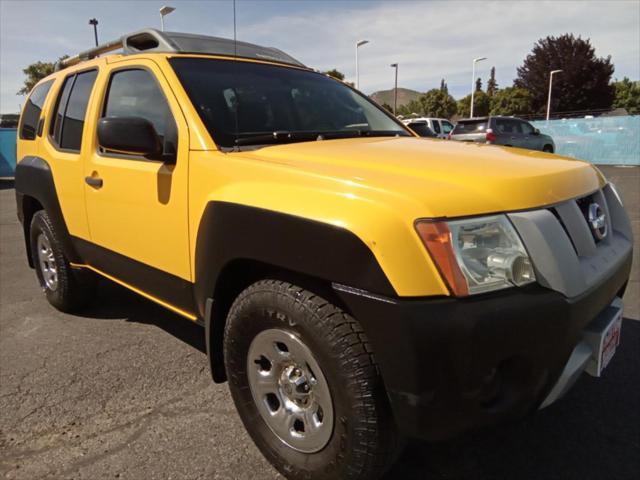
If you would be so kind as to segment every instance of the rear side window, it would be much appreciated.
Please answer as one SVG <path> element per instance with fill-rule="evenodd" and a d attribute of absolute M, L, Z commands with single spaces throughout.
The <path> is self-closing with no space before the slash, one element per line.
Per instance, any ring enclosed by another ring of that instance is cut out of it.
<path fill-rule="evenodd" d="M 434 131 L 439 134 L 441 131 L 439 121 L 435 120 L 432 120 L 431 123 Z"/>
<path fill-rule="evenodd" d="M 36 137 L 38 127 L 38 123 L 40 118 L 44 102 L 54 80 L 50 80 L 35 87 L 28 99 L 23 112 L 19 133 L 20 139 L 25 140 L 34 140 Z"/>
<path fill-rule="evenodd" d="M 477 120 L 475 121 L 462 121 L 456 124 L 455 128 L 453 130 L 452 134 L 466 134 L 484 132 L 486 128 L 487 120 Z"/>
<path fill-rule="evenodd" d="M 520 122 L 516 120 L 508 119 L 496 119 L 496 128 L 498 133 L 511 134 L 517 134 L 521 133 Z"/>
<path fill-rule="evenodd" d="M 50 133 L 54 142 L 62 149 L 76 151 L 80 151 L 87 107 L 91 93 L 97 74 L 97 70 L 92 70 L 67 77 L 60 94 L 56 106 L 54 119 L 50 128 Z"/>

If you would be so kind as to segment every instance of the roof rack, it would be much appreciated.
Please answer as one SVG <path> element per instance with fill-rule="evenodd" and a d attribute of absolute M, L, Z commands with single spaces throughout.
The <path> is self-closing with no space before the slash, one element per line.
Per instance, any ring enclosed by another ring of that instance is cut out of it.
<path fill-rule="evenodd" d="M 163 32 L 149 28 L 125 35 L 118 39 L 79 53 L 74 56 L 61 61 L 56 66 L 56 70 L 75 65 L 83 61 L 89 60 L 105 53 L 121 49 L 124 55 L 146 52 L 181 53 L 212 54 L 233 57 L 238 57 L 273 61 L 281 63 L 304 67 L 305 65 L 279 49 L 216 37 L 173 32 Z"/>

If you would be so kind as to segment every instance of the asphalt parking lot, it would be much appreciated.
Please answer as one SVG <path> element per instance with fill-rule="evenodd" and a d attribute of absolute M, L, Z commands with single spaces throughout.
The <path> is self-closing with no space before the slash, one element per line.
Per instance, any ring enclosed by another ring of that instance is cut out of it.
<path fill-rule="evenodd" d="M 94 306 L 79 317 L 60 313 L 48 305 L 26 263 L 22 236 L 15 214 L 13 190 L 7 184 L 0 194 L 0 478 L 12 479 L 272 479 L 281 478 L 263 458 L 247 436 L 236 413 L 226 385 L 213 385 L 208 371 L 201 328 L 113 284 L 102 282 Z M 637 258 L 625 299 L 626 309 L 621 346 L 602 379 L 583 376 L 566 398 L 522 422 L 475 433 L 445 444 L 411 443 L 386 479 L 640 479 L 640 320 L 640 270 Z M 605 173 L 617 184 L 633 222 L 637 253 L 640 236 L 640 168 L 604 168 Z"/>

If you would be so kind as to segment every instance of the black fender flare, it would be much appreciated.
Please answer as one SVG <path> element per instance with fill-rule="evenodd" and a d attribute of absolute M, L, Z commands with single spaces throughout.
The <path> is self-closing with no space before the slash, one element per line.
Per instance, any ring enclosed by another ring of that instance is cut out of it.
<path fill-rule="evenodd" d="M 222 201 L 211 201 L 205 207 L 198 230 L 195 253 L 195 280 L 194 293 L 198 314 L 205 319 L 206 300 L 213 296 L 219 276 L 225 266 L 235 260 L 252 260 L 327 281 L 346 285 L 382 295 L 396 297 L 396 292 L 369 247 L 351 231 L 329 224 L 275 211 Z"/>
<path fill-rule="evenodd" d="M 25 202 L 25 197 L 31 197 L 38 201 L 46 211 L 53 225 L 64 252 L 69 261 L 80 263 L 81 261 L 73 244 L 61 210 L 51 169 L 46 160 L 36 156 L 26 156 L 17 164 L 15 172 L 15 188 L 18 217 L 23 225 L 26 247 L 30 265 L 31 265 L 31 250 L 29 238 L 29 232 L 30 226 L 24 210 Z"/>

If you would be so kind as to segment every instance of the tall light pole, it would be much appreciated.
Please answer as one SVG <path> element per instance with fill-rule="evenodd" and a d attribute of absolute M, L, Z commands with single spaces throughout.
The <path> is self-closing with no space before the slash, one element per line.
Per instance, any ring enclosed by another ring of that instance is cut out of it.
<path fill-rule="evenodd" d="M 170 6 L 162 6 L 159 11 L 161 18 L 161 30 L 164 31 L 164 17 L 169 14 L 175 10 L 175 8 Z"/>
<path fill-rule="evenodd" d="M 478 57 L 480 58 L 475 58 L 473 61 L 472 72 L 471 95 L 470 116 L 470 118 L 473 118 L 474 103 L 475 83 L 476 82 L 475 75 L 475 67 L 476 63 L 487 59 L 487 57 Z"/>
<path fill-rule="evenodd" d="M 549 86 L 548 99 L 547 107 L 546 120 L 548 122 L 550 118 L 551 97 L 552 95 L 552 86 L 553 76 L 554 74 L 562 72 L 564 70 L 554 70 L 550 72 Z"/>
<path fill-rule="evenodd" d="M 395 63 L 390 65 L 390 67 L 395 68 L 395 74 L 394 99 L 393 112 L 394 116 L 396 116 L 397 104 L 397 95 L 398 75 L 398 63 Z"/>
<path fill-rule="evenodd" d="M 359 47 L 369 43 L 369 41 L 367 40 L 361 40 L 356 42 L 356 89 L 359 89 L 359 70 L 358 51 Z"/>
<path fill-rule="evenodd" d="M 93 18 L 89 20 L 89 25 L 92 25 L 94 29 L 95 45 L 96 47 L 99 44 L 98 39 L 97 29 L 98 21 L 96 18 Z"/>

